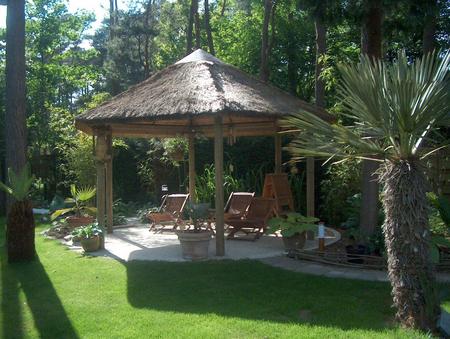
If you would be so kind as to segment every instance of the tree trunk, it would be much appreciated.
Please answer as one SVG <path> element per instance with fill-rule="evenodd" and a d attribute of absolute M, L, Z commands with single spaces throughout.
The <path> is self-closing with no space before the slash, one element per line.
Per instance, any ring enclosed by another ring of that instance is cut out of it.
<path fill-rule="evenodd" d="M 144 53 L 144 73 L 145 79 L 149 77 L 150 71 L 150 53 L 149 49 L 150 41 L 150 34 L 149 30 L 150 26 L 150 17 L 152 9 L 152 1 L 154 0 L 148 0 L 145 15 L 145 32 Z"/>
<path fill-rule="evenodd" d="M 436 45 L 435 37 L 436 29 L 436 19 L 438 12 L 438 6 L 436 0 L 430 0 L 425 2 L 424 7 L 425 14 L 424 17 L 423 40 L 423 55 L 431 52 L 435 49 Z"/>
<path fill-rule="evenodd" d="M 27 146 L 26 127 L 26 100 L 25 77 L 25 0 L 8 1 L 7 12 L 6 53 L 6 105 L 4 131 L 5 140 L 6 156 L 5 155 L 6 168 L 10 168 L 16 173 L 21 172 L 26 163 L 26 150 Z M 7 201 L 7 206 L 10 207 L 13 202 L 8 196 Z"/>
<path fill-rule="evenodd" d="M 315 97 L 316 105 L 320 107 L 325 107 L 325 84 L 323 80 L 320 76 L 323 70 L 323 63 L 321 59 L 326 53 L 326 28 L 323 19 L 324 16 L 322 6 L 319 5 L 319 7 L 315 16 L 316 47 L 316 54 L 315 77 Z"/>
<path fill-rule="evenodd" d="M 429 249 L 430 233 L 428 227 L 428 207 L 426 195 L 427 189 L 427 184 L 423 168 L 414 161 L 387 162 L 380 168 L 380 181 L 383 185 L 383 205 L 385 213 L 385 221 L 383 225 L 383 229 L 388 257 L 388 272 L 392 287 L 392 292 L 394 304 L 397 309 L 396 318 L 403 326 L 433 332 L 436 328 L 436 324 L 439 314 L 439 306 L 435 286 L 434 269 L 430 260 Z"/>
<path fill-rule="evenodd" d="M 195 13 L 197 12 L 196 8 L 196 4 L 198 0 L 192 0 L 190 8 L 188 25 L 187 30 L 187 40 L 186 51 L 186 55 L 192 53 L 193 47 L 193 30 Z"/>
<path fill-rule="evenodd" d="M 27 200 L 25 201 L 17 201 L 13 203 L 10 209 L 7 220 L 7 228 L 6 232 L 7 246 L 8 262 L 28 261 L 33 259 L 35 255 L 35 225 L 31 202 Z"/>
<path fill-rule="evenodd" d="M 226 8 L 227 1 L 225 0 L 223 0 L 221 10 L 221 17 L 223 17 L 225 12 Z"/>
<path fill-rule="evenodd" d="M 269 23 L 271 15 L 273 5 L 272 0 L 265 0 L 264 5 L 264 19 L 262 29 L 261 57 L 260 70 L 260 79 L 265 82 L 267 82 L 269 77 Z"/>
<path fill-rule="evenodd" d="M 362 169 L 362 191 L 360 217 L 360 226 L 362 234 L 367 237 L 373 234 L 378 224 L 378 218 L 379 188 L 378 183 L 374 174 L 378 168 L 378 163 L 370 160 L 363 160 Z M 381 0 L 367 0 L 366 5 L 369 7 L 363 23 L 362 34 L 361 40 L 362 44 L 361 48 L 363 53 L 377 59 L 381 58 L 382 52 L 382 4 Z"/>
<path fill-rule="evenodd" d="M 205 25 L 207 36 L 209 51 L 212 55 L 215 55 L 214 45 L 213 42 L 213 38 L 210 23 L 210 18 L 209 1 L 207 0 L 204 1 L 205 19 Z"/>
<path fill-rule="evenodd" d="M 202 48 L 201 47 L 201 41 L 200 26 L 200 22 L 198 10 L 198 0 L 196 0 L 195 3 L 195 10 L 194 14 L 195 26 L 195 45 L 196 49 Z"/>
<path fill-rule="evenodd" d="M 115 30 L 117 22 L 118 17 L 117 10 L 117 1 L 115 2 L 114 0 L 110 0 L 110 6 L 109 10 L 110 14 L 109 23 L 109 34 L 110 44 L 115 38 Z M 120 93 L 120 84 L 118 79 L 117 79 L 113 74 L 109 80 L 111 88 L 111 93 L 112 95 L 116 95 Z M 109 50 L 109 56 L 111 59 L 111 53 Z"/>
<path fill-rule="evenodd" d="M 298 79 L 297 70 L 298 72 L 297 66 L 295 62 L 296 58 L 296 47 L 295 40 L 292 38 L 288 40 L 286 47 L 287 63 L 287 75 L 289 87 L 289 92 L 294 95 L 297 95 L 297 77 Z M 288 16 L 289 22 L 293 22 L 293 12 L 290 12 Z"/>

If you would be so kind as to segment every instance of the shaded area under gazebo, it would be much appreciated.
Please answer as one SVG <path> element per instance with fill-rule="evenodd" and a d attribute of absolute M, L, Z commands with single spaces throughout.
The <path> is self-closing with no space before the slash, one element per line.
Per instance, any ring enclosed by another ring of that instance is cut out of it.
<path fill-rule="evenodd" d="M 101 226 L 107 226 L 108 232 L 112 232 L 113 215 L 112 158 L 112 137 L 187 137 L 189 144 L 189 191 L 191 199 L 195 200 L 195 160 L 194 141 L 196 136 L 214 137 L 215 187 L 216 256 L 224 256 L 224 218 L 223 163 L 223 137 L 232 139 L 243 136 L 274 136 L 275 144 L 275 172 L 280 173 L 282 169 L 280 128 L 277 121 L 281 118 L 303 110 L 313 113 L 324 119 L 330 119 L 329 115 L 323 110 L 259 80 L 199 49 L 176 63 L 156 73 L 146 80 L 134 86 L 99 106 L 76 117 L 76 128 L 96 137 L 95 155 L 97 170 L 97 206 L 98 220 Z M 309 207 L 314 199 L 314 169 L 310 166 L 307 170 L 307 197 Z"/>

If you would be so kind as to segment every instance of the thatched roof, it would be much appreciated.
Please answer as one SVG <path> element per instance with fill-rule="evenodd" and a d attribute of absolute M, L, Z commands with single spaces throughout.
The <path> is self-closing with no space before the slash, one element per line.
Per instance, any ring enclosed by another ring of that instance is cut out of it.
<path fill-rule="evenodd" d="M 330 117 L 326 112 L 252 76 L 234 67 L 199 49 L 176 63 L 156 73 L 144 81 L 134 86 L 97 107 L 76 117 L 76 124 L 78 128 L 91 134 L 93 127 L 112 126 L 113 134 L 120 135 L 144 134 L 144 126 L 165 126 L 177 131 L 180 127 L 189 128 L 212 126 L 214 116 L 221 115 L 225 124 L 232 126 L 243 124 L 269 123 L 273 126 L 278 118 L 304 110 L 314 113 L 325 119 Z M 152 129 L 148 127 L 149 135 L 153 135 Z M 170 134 L 171 130 L 166 129 L 167 133 L 160 134 Z"/>

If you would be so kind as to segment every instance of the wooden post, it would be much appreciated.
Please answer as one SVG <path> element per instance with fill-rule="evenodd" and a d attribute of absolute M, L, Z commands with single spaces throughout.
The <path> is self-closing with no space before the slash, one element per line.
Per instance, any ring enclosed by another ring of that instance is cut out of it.
<path fill-rule="evenodd" d="M 106 209 L 106 224 L 108 233 L 113 233 L 113 177 L 112 160 L 113 162 L 112 153 L 112 136 L 109 132 L 106 136 L 106 163 L 105 161 L 106 169 L 106 180 L 105 178 L 106 186 L 105 191 L 106 199 L 105 197 Z"/>
<path fill-rule="evenodd" d="M 100 227 L 104 230 L 105 222 L 105 208 L 106 204 L 105 195 L 105 163 L 107 147 L 105 135 L 105 130 L 97 130 L 96 133 L 97 137 L 96 140 L 95 157 L 96 161 L 97 177 L 97 181 L 96 190 L 97 194 L 96 198 L 97 206 L 97 220 Z M 102 241 L 101 248 L 104 248 L 104 238 Z"/>
<path fill-rule="evenodd" d="M 215 191 L 216 195 L 215 198 L 216 220 L 216 256 L 224 256 L 225 252 L 224 233 L 224 207 L 223 174 L 223 133 L 222 116 L 216 116 L 214 124 L 214 148 L 215 170 Z"/>
<path fill-rule="evenodd" d="M 277 133 L 274 138 L 274 142 L 275 160 L 275 172 L 276 174 L 280 174 L 282 171 L 282 144 L 281 135 Z"/>
<path fill-rule="evenodd" d="M 310 157 L 308 159 L 307 157 L 306 168 L 306 172 L 307 190 L 306 188 L 307 194 L 306 192 L 307 198 L 306 196 L 307 204 L 307 216 L 311 216 L 311 217 L 315 216 L 315 163 L 314 158 Z"/>
<path fill-rule="evenodd" d="M 193 134 L 189 134 L 188 139 L 188 146 L 189 160 L 188 158 L 189 164 L 189 187 L 190 201 L 194 203 L 196 202 L 195 189 L 195 179 L 196 175 L 195 168 L 195 139 Z"/>

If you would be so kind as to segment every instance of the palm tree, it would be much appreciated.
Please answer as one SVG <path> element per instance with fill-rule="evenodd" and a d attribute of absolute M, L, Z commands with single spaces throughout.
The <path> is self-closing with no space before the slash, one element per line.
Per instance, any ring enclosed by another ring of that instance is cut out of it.
<path fill-rule="evenodd" d="M 10 167 L 8 170 L 8 177 L 9 181 L 8 186 L 0 181 L 0 189 L 12 196 L 14 200 L 8 212 L 6 233 L 8 262 L 27 261 L 35 258 L 35 224 L 31 202 L 28 197 L 32 183 L 34 178 L 30 175 L 28 166 L 25 166 L 22 171 L 16 174 Z"/>
<path fill-rule="evenodd" d="M 397 60 L 392 64 L 363 56 L 359 64 L 340 66 L 341 80 L 338 88 L 343 114 L 351 123 L 346 126 L 340 123 L 328 123 L 309 113 L 303 112 L 285 119 L 281 125 L 291 128 L 291 132 L 298 132 L 287 149 L 293 156 L 292 160 L 297 161 L 301 158 L 311 156 L 327 157 L 331 161 L 344 161 L 351 158 L 369 159 L 379 161 L 378 179 L 383 187 L 383 207 L 386 215 L 383 230 L 388 258 L 388 271 L 397 319 L 403 326 L 434 331 L 439 313 L 439 306 L 434 285 L 434 271 L 429 254 L 430 233 L 428 227 L 427 183 L 421 160 L 430 153 L 430 147 L 437 149 L 439 124 L 449 121 L 450 85 L 448 73 L 450 64 L 450 52 L 443 55 L 431 53 L 411 64 L 404 53 L 399 53 Z"/>

